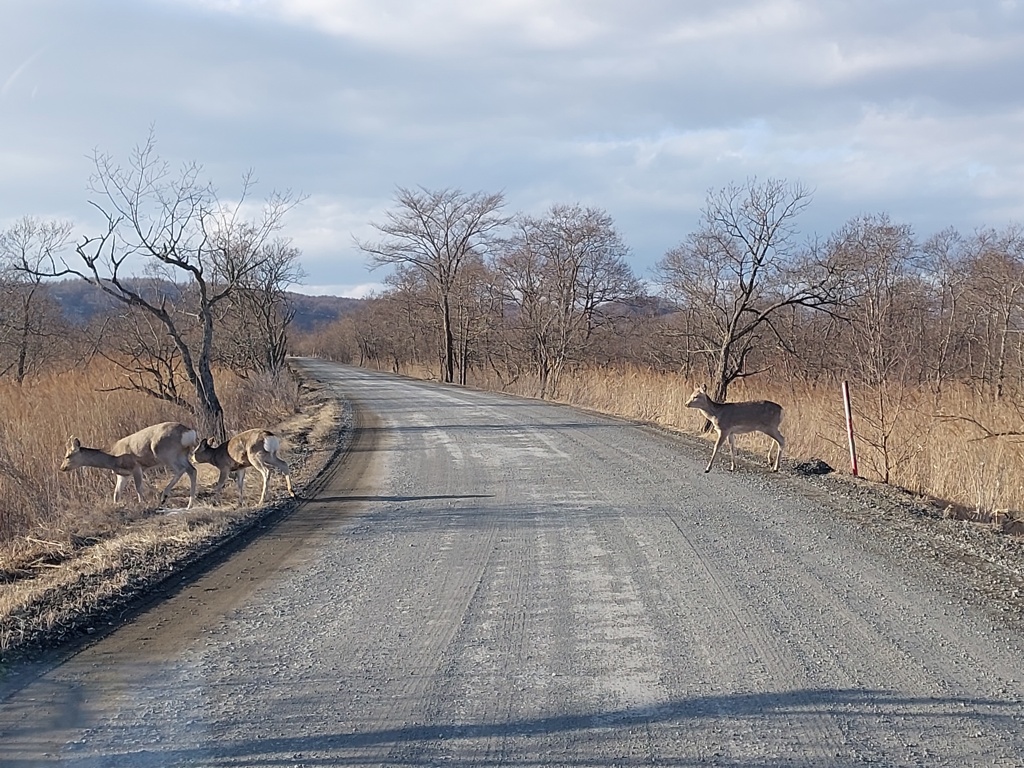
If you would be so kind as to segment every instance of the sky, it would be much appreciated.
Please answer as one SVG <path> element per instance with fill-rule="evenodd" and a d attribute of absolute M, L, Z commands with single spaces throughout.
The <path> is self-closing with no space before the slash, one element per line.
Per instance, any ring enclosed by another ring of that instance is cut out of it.
<path fill-rule="evenodd" d="M 281 233 L 302 251 L 303 293 L 361 297 L 380 290 L 385 271 L 372 269 L 355 239 L 373 240 L 400 187 L 504 194 L 506 214 L 541 214 L 557 203 L 597 207 L 612 216 L 637 276 L 650 280 L 656 262 L 697 228 L 709 192 L 753 180 L 780 179 L 809 188 L 813 200 L 796 224 L 805 237 L 826 237 L 855 216 L 884 213 L 922 238 L 951 226 L 963 232 L 1024 223 L 1024 0 L 88 0 L 0 0 L 0 231 L 24 217 L 73 221 L 78 238 L 102 231 L 87 185 L 96 151 L 123 161 L 152 134 L 160 157 L 175 165 L 197 162 L 224 200 L 238 194 L 247 171 L 257 180 L 251 200 L 288 190 L 304 201 L 288 213 Z"/>

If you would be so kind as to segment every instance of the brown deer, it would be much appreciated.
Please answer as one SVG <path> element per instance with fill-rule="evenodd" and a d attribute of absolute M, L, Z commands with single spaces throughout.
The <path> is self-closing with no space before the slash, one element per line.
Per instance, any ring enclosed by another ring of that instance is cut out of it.
<path fill-rule="evenodd" d="M 779 429 L 783 414 L 783 407 L 776 403 L 768 400 L 730 403 L 717 403 L 707 393 L 706 386 L 702 385 L 695 389 L 685 406 L 702 411 L 717 432 L 717 439 L 709 462 L 704 472 L 709 472 L 719 449 L 724 441 L 728 439 L 731 455 L 731 469 L 735 469 L 734 435 L 755 432 L 760 432 L 772 438 L 778 447 L 773 470 L 778 471 L 785 440 Z M 768 453 L 768 463 L 772 463 L 772 447 L 770 443 Z"/>
<path fill-rule="evenodd" d="M 280 438 L 269 431 L 261 429 L 252 429 L 241 433 L 218 445 L 203 439 L 193 453 L 193 461 L 210 464 L 219 469 L 219 479 L 213 491 L 218 498 L 230 474 L 235 473 L 239 505 L 243 504 L 243 488 L 246 469 L 252 466 L 262 475 L 262 492 L 258 503 L 262 506 L 267 494 L 271 467 L 284 474 L 289 494 L 294 497 L 288 464 L 278 456 Z"/>
<path fill-rule="evenodd" d="M 143 469 L 161 465 L 170 468 L 175 474 L 161 494 L 160 505 L 165 503 L 170 491 L 184 474 L 188 475 L 190 483 L 189 509 L 193 506 L 196 493 L 196 470 L 189 460 L 189 451 L 197 445 L 197 432 L 192 428 L 176 422 L 164 422 L 143 429 L 119 440 L 112 445 L 109 451 L 83 447 L 80 440 L 73 436 L 69 438 L 66 453 L 60 469 L 66 471 L 82 467 L 92 467 L 110 470 L 116 474 L 116 479 L 113 500 L 117 502 L 122 488 L 130 475 L 133 479 L 139 502 L 143 503 Z"/>

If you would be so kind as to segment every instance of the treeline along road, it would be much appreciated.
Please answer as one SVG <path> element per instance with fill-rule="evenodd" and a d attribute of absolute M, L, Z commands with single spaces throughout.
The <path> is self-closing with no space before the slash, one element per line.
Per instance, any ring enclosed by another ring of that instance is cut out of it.
<path fill-rule="evenodd" d="M 759 765 L 1024 765 L 1024 642 L 1017 626 L 971 596 L 937 560 L 886 540 L 845 510 L 843 497 L 784 469 L 776 474 L 751 461 L 731 472 L 721 463 L 705 475 L 710 444 L 562 406 L 402 378 L 306 359 L 300 367 L 354 405 L 357 416 L 348 450 L 291 514 L 248 546 L 178 587 L 127 624 L 69 657 L 22 675 L 0 704 L 3 765 L 136 766 L 213 765 L 477 766 Z"/>

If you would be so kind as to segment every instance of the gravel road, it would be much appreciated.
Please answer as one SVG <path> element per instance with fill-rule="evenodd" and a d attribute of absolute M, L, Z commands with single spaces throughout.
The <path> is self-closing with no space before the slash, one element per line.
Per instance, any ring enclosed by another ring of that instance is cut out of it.
<path fill-rule="evenodd" d="M 347 455 L 308 493 L 309 500 L 249 546 L 176 587 L 124 626 L 60 662 L 34 667 L 0 703 L 0 762 L 5 766 L 538 766 L 714 765 L 729 766 L 1024 766 L 1024 636 L 1009 616 L 986 604 L 938 559 L 884 539 L 849 511 L 857 504 L 789 471 L 775 474 L 749 464 L 729 473 L 727 461 L 704 475 L 710 445 L 567 407 L 403 379 L 316 361 L 303 361 L 305 369 L 357 406 L 359 417 Z"/>

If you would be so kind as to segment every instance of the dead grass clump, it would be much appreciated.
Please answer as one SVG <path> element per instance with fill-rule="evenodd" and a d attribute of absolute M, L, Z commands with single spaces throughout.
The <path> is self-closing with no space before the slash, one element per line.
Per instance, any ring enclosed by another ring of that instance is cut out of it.
<path fill-rule="evenodd" d="M 230 435 L 252 428 L 268 428 L 301 411 L 302 398 L 300 380 L 291 370 L 285 369 L 275 373 L 255 373 L 244 378 L 227 370 L 218 373 L 218 391 L 227 419 L 227 429 Z"/>
<path fill-rule="evenodd" d="M 47 569 L 38 569 L 33 578 L 0 588 L 0 655 L 6 656 L 14 649 L 70 637 L 140 590 L 159 581 L 182 563 L 220 538 L 238 519 L 228 511 L 199 510 L 185 514 L 152 518 L 137 522 L 111 538 L 93 541 L 67 556 L 64 562 Z"/>

